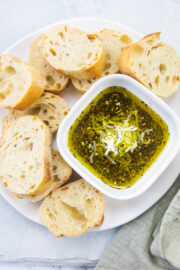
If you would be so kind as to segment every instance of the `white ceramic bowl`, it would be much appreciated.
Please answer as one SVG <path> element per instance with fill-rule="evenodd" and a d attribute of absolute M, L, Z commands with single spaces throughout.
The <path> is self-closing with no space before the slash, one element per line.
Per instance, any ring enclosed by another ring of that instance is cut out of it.
<path fill-rule="evenodd" d="M 59 128 L 57 135 L 57 143 L 58 149 L 65 160 L 78 174 L 96 188 L 106 195 L 113 198 L 122 200 L 131 199 L 141 194 L 151 186 L 170 163 L 178 152 L 180 147 L 180 122 L 177 116 L 162 100 L 152 93 L 140 83 L 128 76 L 119 74 L 110 75 L 99 80 L 83 95 L 71 110 Z M 115 189 L 110 187 L 94 175 L 76 159 L 68 149 L 68 131 L 73 123 L 85 108 L 97 95 L 99 93 L 106 88 L 112 86 L 120 86 L 125 88 L 141 99 L 163 118 L 168 126 L 170 134 L 169 140 L 163 151 L 152 165 L 144 174 L 132 187 L 125 189 Z"/>

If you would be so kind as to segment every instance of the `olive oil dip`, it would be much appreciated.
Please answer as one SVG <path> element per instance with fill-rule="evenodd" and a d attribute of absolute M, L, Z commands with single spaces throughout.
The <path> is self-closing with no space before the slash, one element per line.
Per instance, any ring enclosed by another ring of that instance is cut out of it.
<path fill-rule="evenodd" d="M 69 131 L 68 138 L 68 147 L 72 154 L 88 169 L 96 176 L 111 187 L 121 189 L 131 187 L 146 171 L 150 167 L 160 154 L 164 148 L 169 138 L 169 133 L 168 128 L 163 119 L 146 104 L 137 97 L 127 90 L 121 87 L 109 87 L 97 95 L 74 122 Z"/>

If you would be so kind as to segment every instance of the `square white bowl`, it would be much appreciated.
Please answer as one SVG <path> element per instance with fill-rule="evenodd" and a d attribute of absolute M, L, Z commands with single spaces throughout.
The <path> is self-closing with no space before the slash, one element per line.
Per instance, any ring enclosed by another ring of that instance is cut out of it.
<path fill-rule="evenodd" d="M 113 74 L 115 75 L 110 75 L 99 80 L 83 95 L 71 110 L 58 129 L 57 138 L 57 143 L 58 149 L 65 160 L 78 174 L 93 186 L 106 195 L 115 199 L 125 200 L 134 198 L 141 194 L 151 186 L 158 178 L 171 162 L 178 152 L 180 148 L 180 121 L 176 114 L 159 98 L 140 83 L 128 76 L 120 74 Z M 110 187 L 92 173 L 74 157 L 68 148 L 68 133 L 70 128 L 79 115 L 94 98 L 103 90 L 112 86 L 119 86 L 128 90 L 147 104 L 165 121 L 169 129 L 170 136 L 167 144 L 160 155 L 147 171 L 145 172 L 143 176 L 138 179 L 134 185 L 126 189 L 117 189 Z"/>

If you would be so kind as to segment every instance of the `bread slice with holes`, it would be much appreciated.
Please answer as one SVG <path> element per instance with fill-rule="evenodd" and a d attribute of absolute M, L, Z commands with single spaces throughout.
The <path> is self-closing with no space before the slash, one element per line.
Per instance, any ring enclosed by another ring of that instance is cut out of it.
<path fill-rule="evenodd" d="M 43 76 L 42 87 L 46 90 L 53 93 L 57 94 L 58 93 L 66 87 L 69 79 L 63 74 L 56 71 L 45 59 L 43 55 L 42 48 L 42 44 L 44 36 L 45 35 L 41 35 L 34 40 L 30 46 L 29 55 L 29 61 L 30 65 L 36 69 Z"/>
<path fill-rule="evenodd" d="M 105 65 L 105 55 L 103 47 L 101 42 L 96 35 L 92 34 L 88 34 L 82 30 L 66 25 L 56 25 L 49 30 L 45 35 L 43 43 L 43 52 L 45 58 L 54 69 L 67 75 L 67 76 L 79 79 L 86 79 L 94 77 L 99 77 Z"/>
<path fill-rule="evenodd" d="M 52 181 L 49 187 L 42 193 L 38 195 L 26 195 L 25 197 L 34 203 L 41 200 L 47 196 L 51 192 L 57 188 L 63 185 L 67 182 L 70 177 L 72 172 L 72 168 L 65 162 L 58 151 L 53 150 L 52 153 L 52 174 L 53 176 Z"/>
<path fill-rule="evenodd" d="M 122 49 L 123 48 L 132 42 L 131 38 L 128 35 L 115 30 L 105 29 L 96 34 L 102 43 L 106 56 L 106 64 L 104 69 L 102 72 L 101 77 L 107 76 L 107 75 L 116 73 L 120 70 L 117 64 L 117 61 Z M 86 92 L 99 78 L 91 78 L 87 80 L 82 80 L 72 79 L 72 82 L 75 88 L 82 94 Z"/>
<path fill-rule="evenodd" d="M 22 116 L 27 115 L 36 115 L 43 121 L 47 124 L 50 129 L 51 133 L 52 133 L 56 132 L 59 126 L 69 111 L 68 105 L 67 104 L 65 100 L 59 96 L 56 95 L 51 93 L 44 92 L 40 98 L 30 107 L 24 111 L 13 110 L 13 109 L 9 110 L 7 116 L 3 119 L 2 126 L 2 134 L 4 134 L 7 125 L 14 120 Z"/>
<path fill-rule="evenodd" d="M 5 187 L 6 187 L 11 191 L 20 194 L 26 195 L 39 194 L 45 191 L 50 186 L 52 178 L 52 165 L 51 142 L 51 135 L 49 129 L 45 123 L 40 120 L 37 116 L 23 116 L 8 124 L 5 134 L 1 139 L 0 152 L 0 171 L 1 179 Z"/>
<path fill-rule="evenodd" d="M 47 227 L 56 237 L 67 236 L 77 236 L 85 232 L 90 228 L 92 228 L 96 226 L 100 226 L 103 221 L 104 213 L 104 202 L 103 195 L 93 187 L 84 180 L 80 179 L 55 190 L 47 197 L 44 200 L 40 208 L 40 213 L 42 220 Z"/>
<path fill-rule="evenodd" d="M 41 85 L 43 79 L 41 75 L 29 65 L 14 57 L 9 55 L 1 55 L 0 58 L 0 106 L 10 108 L 21 110 L 25 109 L 31 105 L 40 97 L 44 90 Z"/>
<path fill-rule="evenodd" d="M 180 81 L 180 60 L 177 54 L 173 48 L 169 45 L 165 43 L 159 41 L 160 37 L 160 33 L 154 33 L 144 37 L 138 42 L 132 44 L 126 47 L 121 53 L 118 60 L 118 65 L 121 72 L 131 76 L 146 86 L 150 90 L 157 95 L 162 97 L 166 97 L 172 95 L 176 91 Z"/>

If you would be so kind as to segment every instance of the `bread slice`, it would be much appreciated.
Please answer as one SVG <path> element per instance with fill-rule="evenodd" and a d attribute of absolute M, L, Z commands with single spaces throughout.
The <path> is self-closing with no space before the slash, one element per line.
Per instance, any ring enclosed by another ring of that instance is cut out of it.
<path fill-rule="evenodd" d="M 6 187 L 13 192 L 24 195 L 39 194 L 45 191 L 49 186 L 51 182 L 52 178 L 52 166 L 51 143 L 51 135 L 49 129 L 45 123 L 40 120 L 37 116 L 23 116 L 9 124 L 1 141 L 0 150 L 0 171 L 1 179 L 5 187 Z"/>
<path fill-rule="evenodd" d="M 51 192 L 57 188 L 63 185 L 67 182 L 70 177 L 72 172 L 72 168 L 65 162 L 58 151 L 53 150 L 52 153 L 52 161 L 53 169 L 52 173 L 53 175 L 53 179 L 49 187 L 42 193 L 38 195 L 30 195 L 24 196 L 28 199 L 34 203 L 41 200 L 47 196 Z"/>
<path fill-rule="evenodd" d="M 97 81 L 101 78 L 104 77 L 102 73 L 101 77 L 97 78 L 91 78 L 87 80 L 84 80 L 72 79 L 72 83 L 75 89 L 82 94 L 83 94 L 88 91 L 91 86 Z"/>
<path fill-rule="evenodd" d="M 52 133 L 56 132 L 60 124 L 65 117 L 69 111 L 68 105 L 67 104 L 65 100 L 59 96 L 55 95 L 51 93 L 44 92 L 40 98 L 30 107 L 24 111 L 13 110 L 13 109 L 9 110 L 7 116 L 3 119 L 2 126 L 2 134 L 4 134 L 5 129 L 8 124 L 16 119 L 25 115 L 36 115 L 43 121 L 47 124 L 50 129 Z"/>
<path fill-rule="evenodd" d="M 42 219 L 44 223 L 48 228 L 56 237 L 67 236 L 76 236 L 81 234 L 88 230 L 88 228 L 92 228 L 96 226 L 100 226 L 103 221 L 104 213 L 104 202 L 103 195 L 93 187 L 84 180 L 80 179 L 55 190 L 47 197 L 44 200 L 40 208 L 40 214 Z"/>
<path fill-rule="evenodd" d="M 67 25 L 58 25 L 51 28 L 45 35 L 43 43 L 43 52 L 45 58 L 54 69 L 67 75 L 67 76 L 79 79 L 86 79 L 94 77 L 99 77 L 105 65 L 105 55 L 104 50 L 102 44 L 95 34 L 88 34 L 79 29 L 77 29 Z"/>
<path fill-rule="evenodd" d="M 173 48 L 167 44 L 159 41 L 160 37 L 160 33 L 154 33 L 144 37 L 138 42 L 132 44 L 126 47 L 121 53 L 118 60 L 118 65 L 121 72 L 131 76 L 146 86 L 150 90 L 157 95 L 162 97 L 166 97 L 171 95 L 176 91 L 180 81 L 180 60 L 177 54 Z"/>
<path fill-rule="evenodd" d="M 117 73 L 119 70 L 119 66 L 118 68 L 117 62 L 119 55 L 122 49 L 123 48 L 132 42 L 131 38 L 127 35 L 118 31 L 108 29 L 104 29 L 96 34 L 102 43 L 106 56 L 106 64 L 104 69 L 102 72 L 101 77 L 108 76 L 106 75 Z M 72 79 L 72 82 L 75 88 L 81 93 L 85 93 L 99 78 L 91 78 L 87 80 L 82 80 Z"/>
<path fill-rule="evenodd" d="M 45 59 L 43 55 L 42 48 L 42 43 L 44 36 L 45 35 L 41 35 L 34 40 L 30 46 L 29 55 L 29 62 L 31 66 L 35 68 L 38 72 L 42 74 L 43 78 L 42 87 L 46 90 L 53 93 L 57 94 L 58 93 L 66 87 L 69 79 L 63 74 L 58 72 L 53 68 L 49 64 Z"/>
<path fill-rule="evenodd" d="M 21 110 L 25 109 L 31 105 L 40 97 L 44 90 L 41 86 L 42 80 L 43 79 L 40 74 L 36 71 L 29 65 L 12 56 L 8 55 L 1 55 L 0 58 L 0 106 L 10 108 Z"/>

